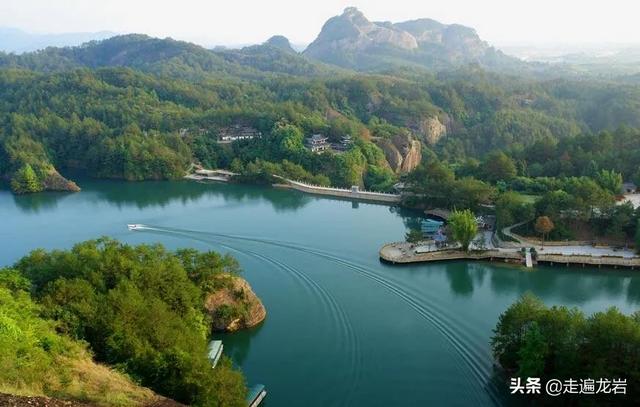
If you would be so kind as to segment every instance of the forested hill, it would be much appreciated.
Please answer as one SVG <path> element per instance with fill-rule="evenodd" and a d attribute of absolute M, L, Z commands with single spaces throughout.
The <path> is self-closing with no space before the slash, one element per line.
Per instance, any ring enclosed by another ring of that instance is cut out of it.
<path fill-rule="evenodd" d="M 249 78 L 261 78 L 266 73 L 280 73 L 298 75 L 326 75 L 335 72 L 339 68 L 331 68 L 319 62 L 313 62 L 295 52 L 290 52 L 271 43 L 248 47 L 238 50 L 212 51 L 191 43 L 169 39 L 160 39 L 138 34 L 111 37 L 105 40 L 89 42 L 81 46 L 60 48 L 50 47 L 40 51 L 17 55 L 0 53 L 0 67 L 29 69 L 44 72 L 58 72 L 81 67 L 95 68 L 106 67 L 128 67 L 151 73 L 178 78 L 199 79 L 210 74 Z"/>
<path fill-rule="evenodd" d="M 435 73 L 411 68 L 387 70 L 382 74 L 358 73 L 312 61 L 292 50 L 284 38 L 275 38 L 264 44 L 237 50 L 208 50 L 190 43 L 131 34 L 72 48 L 50 48 L 36 53 L 0 56 L 0 178 L 12 182 L 16 192 L 71 188 L 55 171 L 79 170 L 96 177 L 135 180 L 180 178 L 193 161 L 211 167 L 232 168 L 254 178 L 269 172 L 318 183 L 349 187 L 353 185 L 384 191 L 421 163 L 439 159 L 461 171 L 497 148 L 526 163 L 536 163 L 541 153 L 527 153 L 537 145 L 545 154 L 557 147 L 561 141 L 582 138 L 624 126 L 640 129 L 640 86 L 627 80 L 618 83 L 595 80 L 576 81 L 568 79 L 542 80 L 490 72 L 475 65 Z M 322 133 L 335 145 L 349 135 L 353 142 L 346 151 L 312 154 L 304 145 L 305 137 Z M 219 144 L 220 135 L 236 129 L 262 135 L 252 141 Z M 627 178 L 634 176 L 629 168 L 640 162 L 640 156 L 626 161 L 624 172 L 616 158 L 609 158 Z M 537 170 L 536 175 L 562 175 L 562 170 Z M 624 153 L 634 155 L 638 147 L 630 144 Z"/>

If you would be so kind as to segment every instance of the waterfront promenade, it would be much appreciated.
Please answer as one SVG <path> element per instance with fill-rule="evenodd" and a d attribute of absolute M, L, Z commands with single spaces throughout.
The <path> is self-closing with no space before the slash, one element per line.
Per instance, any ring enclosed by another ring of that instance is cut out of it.
<path fill-rule="evenodd" d="M 467 252 L 457 249 L 438 250 L 424 242 L 413 243 L 403 242 L 386 243 L 380 250 L 379 255 L 380 259 L 386 262 L 394 264 L 426 263 L 431 262 L 459 260 L 475 260 L 500 261 L 508 263 L 525 264 L 526 255 L 521 248 L 514 248 L 493 247 L 485 249 L 478 249 Z M 580 246 L 561 246 L 559 247 L 536 248 L 536 258 L 533 264 L 542 264 L 566 266 L 624 268 L 640 268 L 640 257 L 629 251 L 615 251 L 611 249 Z"/>
<path fill-rule="evenodd" d="M 271 174 L 272 177 L 282 182 L 273 185 L 274 187 L 289 188 L 297 190 L 305 193 L 343 198 L 355 200 L 365 201 L 390 204 L 397 204 L 401 202 L 401 195 L 388 193 L 361 190 L 358 186 L 353 186 L 350 189 L 320 186 L 293 180 L 280 176 Z M 184 178 L 189 180 L 198 181 L 210 181 L 227 182 L 231 180 L 239 174 L 224 170 L 212 170 L 199 168 L 192 172 L 193 164 Z"/>
<path fill-rule="evenodd" d="M 285 184 L 277 184 L 275 186 L 291 188 L 303 192 L 312 194 L 329 196 L 366 201 L 382 203 L 395 204 L 400 203 L 402 195 L 369 191 L 364 191 L 355 186 L 350 189 L 327 187 L 309 184 L 298 181 L 291 180 L 278 176 L 274 175 L 275 178 L 282 180 Z"/>

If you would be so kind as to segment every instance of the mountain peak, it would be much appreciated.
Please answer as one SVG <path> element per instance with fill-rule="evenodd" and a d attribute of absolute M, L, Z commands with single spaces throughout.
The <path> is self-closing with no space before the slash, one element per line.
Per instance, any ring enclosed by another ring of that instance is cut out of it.
<path fill-rule="evenodd" d="M 356 22 L 364 20 L 365 22 L 369 22 L 365 16 L 358 8 L 354 7 L 348 7 L 346 8 L 345 8 L 341 17 L 350 19 L 352 21 Z"/>
<path fill-rule="evenodd" d="M 283 50 L 283 51 L 297 53 L 291 45 L 291 44 L 287 37 L 280 35 L 275 35 L 268 39 L 264 44 L 267 45 Z"/>
<path fill-rule="evenodd" d="M 347 7 L 341 15 L 330 18 L 324 25 L 315 41 L 311 43 L 304 53 L 309 57 L 348 68 L 367 69 L 386 68 L 390 65 L 407 64 L 439 69 L 454 67 L 471 63 L 488 64 L 495 64 L 497 59 L 505 59 L 479 37 L 474 29 L 456 24 L 446 25 L 432 19 L 425 18 L 398 23 L 369 21 L 361 11 L 354 7 Z"/>

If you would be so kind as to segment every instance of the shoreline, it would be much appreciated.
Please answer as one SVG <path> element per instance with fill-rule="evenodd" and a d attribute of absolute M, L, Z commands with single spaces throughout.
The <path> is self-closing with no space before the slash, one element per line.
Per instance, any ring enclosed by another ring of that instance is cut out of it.
<path fill-rule="evenodd" d="M 454 249 L 417 253 L 413 251 L 407 251 L 407 242 L 395 242 L 383 245 L 379 251 L 379 257 L 381 261 L 394 265 L 429 263 L 437 262 L 463 260 L 472 261 L 498 261 L 509 264 L 519 264 L 524 265 L 525 259 L 519 250 L 491 249 L 466 252 Z M 567 267 L 603 267 L 615 269 L 622 268 L 634 270 L 640 267 L 640 257 L 608 256 L 597 256 L 574 254 L 542 253 L 538 252 L 534 265 L 541 264 L 554 266 L 559 265 Z M 408 246 L 413 249 L 413 245 Z"/>

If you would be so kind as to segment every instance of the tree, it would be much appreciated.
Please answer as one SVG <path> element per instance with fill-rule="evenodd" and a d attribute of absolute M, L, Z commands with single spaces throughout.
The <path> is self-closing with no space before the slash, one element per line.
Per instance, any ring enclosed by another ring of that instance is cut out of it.
<path fill-rule="evenodd" d="M 541 216 L 537 218 L 534 228 L 535 226 L 536 231 L 542 235 L 542 243 L 544 247 L 545 236 L 546 236 L 553 230 L 555 226 L 551 219 L 547 216 Z"/>
<path fill-rule="evenodd" d="M 212 318 L 203 311 L 206 295 L 213 293 L 224 282 L 218 278 L 239 272 L 239 267 L 235 259 L 212 252 L 200 253 L 189 249 L 171 253 L 159 245 L 128 246 L 107 238 L 77 244 L 71 250 L 49 252 L 38 249 L 16 263 L 16 269 L 31 281 L 31 289 L 42 305 L 42 315 L 55 321 L 56 330 L 88 344 L 96 360 L 104 363 L 116 365 L 143 385 L 163 395 L 191 405 L 221 405 L 238 406 L 244 403 L 245 390 L 242 376 L 223 360 L 222 367 L 212 370 L 206 352 Z M 226 404 L 221 403 L 221 398 L 231 401 Z"/>
<path fill-rule="evenodd" d="M 527 221 L 534 218 L 535 212 L 533 205 L 525 200 L 523 196 L 516 192 L 510 191 L 499 195 L 496 201 L 496 209 L 497 227 L 500 229 L 520 222 Z"/>
<path fill-rule="evenodd" d="M 468 251 L 471 242 L 475 237 L 478 232 L 478 226 L 474 215 L 470 210 L 466 209 L 467 210 L 455 210 L 449 218 L 448 223 L 452 234 L 452 238 L 461 245 L 464 251 Z"/>
<path fill-rule="evenodd" d="M 486 180 L 490 182 L 504 181 L 508 181 L 514 178 L 517 173 L 516 167 L 513 160 L 507 156 L 503 151 L 499 151 L 488 154 L 482 164 L 482 171 Z"/>
<path fill-rule="evenodd" d="M 597 183 L 604 189 L 610 192 L 615 195 L 620 194 L 622 187 L 623 182 L 623 178 L 621 174 L 616 172 L 613 170 L 609 170 L 603 169 L 597 174 L 596 179 Z"/>
<path fill-rule="evenodd" d="M 29 164 L 25 164 L 17 171 L 11 181 L 11 187 L 14 192 L 18 194 L 22 194 L 39 192 L 43 190 L 43 187 L 38 178 L 34 170 Z"/>
<path fill-rule="evenodd" d="M 624 315 L 617 309 L 612 307 L 604 312 L 598 312 L 586 318 L 580 309 L 561 306 L 546 307 L 539 299 L 527 293 L 522 298 L 512 305 L 500 316 L 491 341 L 493 354 L 503 368 L 522 377 L 537 377 L 544 376 L 557 378 L 561 380 L 580 376 L 613 377 L 623 377 L 627 379 L 627 397 L 615 399 L 603 395 L 602 405 L 619 405 L 638 406 L 640 401 L 638 390 L 640 379 L 640 372 L 637 368 L 640 354 L 640 314 Z"/>
<path fill-rule="evenodd" d="M 540 377 L 544 372 L 545 364 L 545 360 L 548 350 L 548 344 L 537 323 L 534 321 L 528 328 L 523 340 L 522 347 L 518 350 L 519 364 L 518 376 L 523 377 Z"/>
<path fill-rule="evenodd" d="M 414 243 L 424 240 L 423 234 L 420 230 L 412 229 L 404 235 L 407 242 Z"/>

